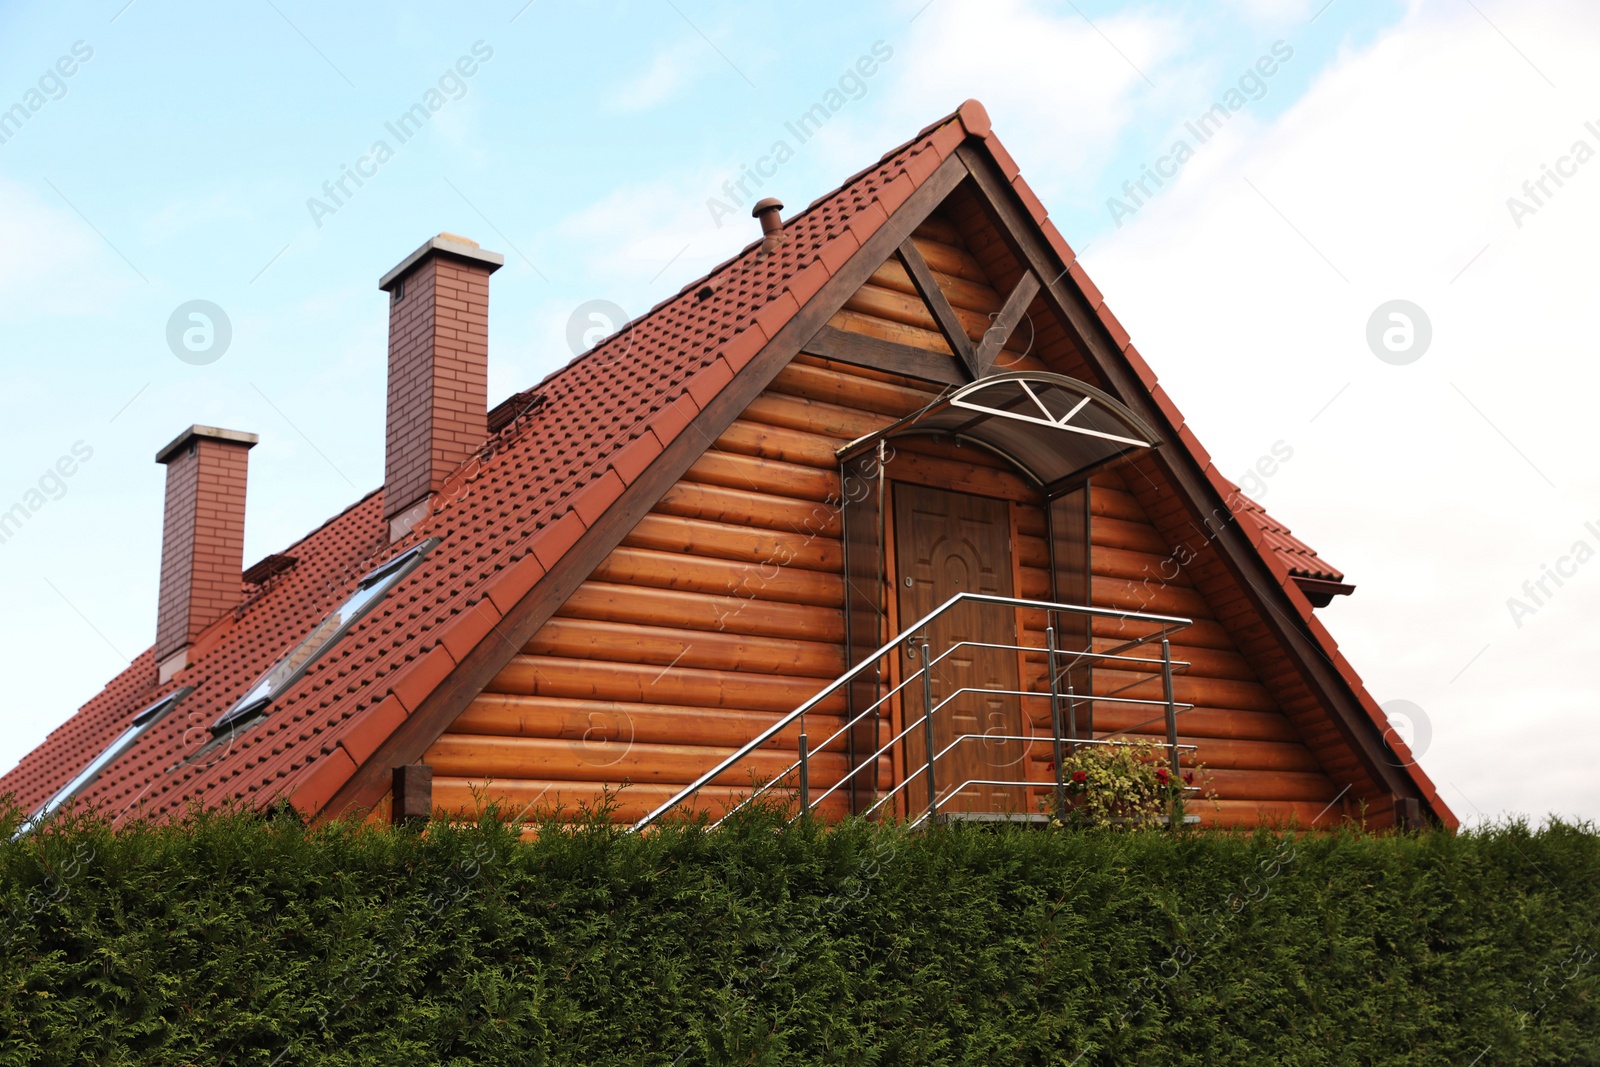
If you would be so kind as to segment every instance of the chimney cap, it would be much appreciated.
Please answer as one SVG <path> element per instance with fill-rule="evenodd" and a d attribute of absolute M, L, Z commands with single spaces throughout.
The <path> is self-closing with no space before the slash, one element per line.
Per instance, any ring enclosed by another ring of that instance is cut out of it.
<path fill-rule="evenodd" d="M 752 218 L 760 218 L 764 212 L 770 211 L 781 212 L 784 206 L 781 200 L 774 197 L 768 197 L 759 201 L 753 206 L 751 214 Z"/>
<path fill-rule="evenodd" d="M 504 265 L 505 257 L 501 254 L 482 249 L 477 242 L 462 236 L 444 232 L 428 240 L 403 259 L 380 279 L 378 289 L 386 291 L 398 280 L 430 253 L 438 253 L 486 266 L 491 273 Z"/>
<path fill-rule="evenodd" d="M 233 444 L 239 444 L 249 449 L 259 442 L 259 435 L 251 433 L 196 424 L 183 431 L 155 455 L 156 462 L 165 464 L 194 439 L 203 438 Z"/>

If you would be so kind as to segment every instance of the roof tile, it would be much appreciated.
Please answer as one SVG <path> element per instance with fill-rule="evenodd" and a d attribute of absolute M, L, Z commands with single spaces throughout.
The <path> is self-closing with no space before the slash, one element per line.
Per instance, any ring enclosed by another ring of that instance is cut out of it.
<path fill-rule="evenodd" d="M 530 550 L 504 570 L 490 582 L 487 588 L 487 595 L 502 614 L 508 613 L 547 572 L 534 553 Z"/>
<path fill-rule="evenodd" d="M 580 538 L 587 528 L 580 515 L 570 510 L 540 530 L 530 541 L 533 550 L 547 570 L 553 567 Z"/>
<path fill-rule="evenodd" d="M 659 440 L 653 435 L 645 435 L 632 440 L 612 457 L 611 466 L 625 484 L 631 485 L 648 466 L 663 450 Z"/>
<path fill-rule="evenodd" d="M 473 648 L 499 624 L 503 615 L 491 598 L 483 598 L 459 614 L 442 633 L 441 641 L 453 660 L 461 662 Z"/>
<path fill-rule="evenodd" d="M 316 761 L 291 789 L 290 802 L 303 814 L 308 816 L 317 814 L 334 794 L 350 777 L 356 769 L 356 765 L 344 748 L 336 748 L 333 752 Z"/>
<path fill-rule="evenodd" d="M 408 712 L 415 712 L 423 701 L 444 678 L 454 669 L 456 662 L 444 645 L 436 644 L 433 648 L 410 663 L 391 685 L 390 694 L 396 698 Z"/>
<path fill-rule="evenodd" d="M 1031 187 L 1019 173 L 1012 180 L 1012 187 L 1036 223 L 1041 225 L 1046 221 L 1048 213 L 1044 205 L 1035 194 Z"/>
<path fill-rule="evenodd" d="M 343 734 L 340 742 L 351 758 L 355 766 L 361 766 L 408 716 L 406 711 L 399 699 L 391 695 L 378 704 L 357 716 Z"/>

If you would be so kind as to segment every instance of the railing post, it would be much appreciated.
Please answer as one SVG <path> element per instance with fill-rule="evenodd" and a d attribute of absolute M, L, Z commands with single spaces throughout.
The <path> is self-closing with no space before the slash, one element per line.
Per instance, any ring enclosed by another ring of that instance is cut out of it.
<path fill-rule="evenodd" d="M 1054 767 L 1055 771 L 1056 814 L 1058 819 L 1066 820 L 1066 802 L 1064 756 L 1058 676 L 1057 654 L 1055 629 L 1052 625 L 1046 631 L 1052 729 Z"/>
<path fill-rule="evenodd" d="M 1067 690 L 1068 728 L 1069 752 L 1075 756 L 1077 735 L 1075 688 L 1069 683 Z"/>
<path fill-rule="evenodd" d="M 931 657 L 929 645 L 925 642 L 921 645 L 922 669 L 922 684 L 924 695 L 924 728 L 926 759 L 926 770 L 925 777 L 928 796 L 928 819 L 931 828 L 936 814 L 937 801 L 936 794 L 936 781 L 934 765 L 935 753 L 935 744 L 932 732 L 932 721 L 933 705 L 931 689 Z"/>
<path fill-rule="evenodd" d="M 1166 724 L 1171 778 L 1174 795 L 1181 796 L 1182 780 L 1180 766 L 1172 668 L 1169 638 L 1163 637 L 1161 644 Z M 1171 808 L 1170 823 L 1175 827 L 1180 806 L 1174 802 Z"/>
<path fill-rule="evenodd" d="M 802 817 L 810 817 L 810 797 L 808 763 L 809 750 L 807 734 L 803 729 L 799 735 L 799 781 L 801 813 Z"/>

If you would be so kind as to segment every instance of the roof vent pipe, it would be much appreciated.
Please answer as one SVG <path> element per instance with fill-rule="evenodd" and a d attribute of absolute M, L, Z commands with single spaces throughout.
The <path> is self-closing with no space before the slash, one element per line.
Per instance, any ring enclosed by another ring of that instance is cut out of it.
<path fill-rule="evenodd" d="M 761 200 L 755 204 L 752 210 L 752 216 L 760 221 L 763 237 L 762 254 L 772 254 L 782 245 L 783 241 L 781 213 L 784 205 L 779 199 L 769 197 Z"/>

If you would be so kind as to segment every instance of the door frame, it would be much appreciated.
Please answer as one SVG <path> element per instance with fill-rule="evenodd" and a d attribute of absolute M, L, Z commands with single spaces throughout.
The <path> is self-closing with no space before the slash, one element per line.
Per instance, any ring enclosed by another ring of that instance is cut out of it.
<path fill-rule="evenodd" d="M 1007 508 L 1014 596 L 1023 597 L 1019 512 L 1024 503 L 1034 503 L 1044 513 L 1051 585 L 1044 596 L 1054 597 L 1061 585 L 1060 569 L 1066 561 L 1058 559 L 1050 507 L 1055 498 L 1080 489 L 1085 490 L 1081 572 L 1086 604 L 1093 603 L 1092 488 L 1093 474 L 1111 464 L 1100 465 L 1056 486 L 1045 487 L 1008 457 L 982 444 L 941 433 L 925 435 L 940 441 L 957 441 L 1005 464 L 1001 469 L 1022 483 L 1035 498 L 1029 502 L 1018 501 L 1016 494 L 960 488 L 955 491 L 1002 502 Z M 866 644 L 874 649 L 903 628 L 898 593 L 899 570 L 893 486 L 903 484 L 949 490 L 953 487 L 924 470 L 902 465 L 896 470 L 892 453 L 874 469 L 875 522 L 882 572 L 874 584 L 879 603 L 870 607 L 882 621 L 882 632 Z M 880 789 L 876 770 L 871 773 L 874 797 L 905 782 L 906 764 L 902 745 L 894 745 L 888 753 L 891 781 Z M 898 735 L 904 727 L 902 701 L 894 700 L 880 722 L 886 726 L 878 741 Z M 861 636 L 849 632 L 859 612 L 850 600 L 853 584 L 847 581 L 845 609 L 847 625 L 846 647 L 847 659 L 862 642 Z M 905 682 L 904 655 L 891 655 L 883 679 L 883 693 Z M 1024 705 L 1019 736 L 1038 737 L 1033 717 Z M 1045 764 L 1038 764 L 1040 790 L 1053 789 L 1054 782 Z M 1026 653 L 1018 651 L 1019 688 L 1027 687 Z M 905 817 L 909 798 L 904 794 L 894 807 L 900 816 Z M 841 477 L 850 476 L 849 465 L 856 457 L 841 458 Z M 1036 777 L 1033 758 L 1025 759 L 1028 780 Z M 1017 644 L 1025 644 L 1025 630 L 1018 618 Z M 847 555 L 850 551 L 849 517 L 843 537 Z M 853 571 L 851 562 L 845 562 L 847 580 Z M 890 454 L 895 438 L 885 439 Z M 856 758 L 863 759 L 869 754 L 862 752 Z M 1035 800 L 1030 790 L 1029 804 Z"/>

